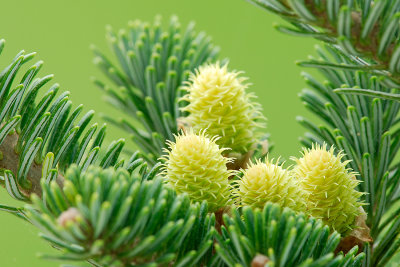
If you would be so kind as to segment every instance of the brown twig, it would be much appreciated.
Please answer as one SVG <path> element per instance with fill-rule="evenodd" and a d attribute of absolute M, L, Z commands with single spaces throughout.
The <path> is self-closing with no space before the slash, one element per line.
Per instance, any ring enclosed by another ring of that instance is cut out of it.
<path fill-rule="evenodd" d="M 19 165 L 20 159 L 20 155 L 15 152 L 15 147 L 17 143 L 19 137 L 17 133 L 12 134 L 7 136 L 4 140 L 0 146 L 0 150 L 2 157 L 0 160 L 0 169 L 6 169 L 12 171 L 15 176 L 18 172 Z M 42 194 L 42 190 L 40 185 L 40 181 L 42 176 L 42 164 L 38 164 L 35 162 L 33 162 L 28 173 L 27 178 L 31 186 L 29 188 L 25 188 L 20 185 L 19 186 L 20 191 L 26 196 L 29 197 L 33 193 L 39 196 L 43 195 Z M 63 176 L 59 174 L 57 178 L 56 177 L 56 181 L 61 187 L 63 184 Z"/>

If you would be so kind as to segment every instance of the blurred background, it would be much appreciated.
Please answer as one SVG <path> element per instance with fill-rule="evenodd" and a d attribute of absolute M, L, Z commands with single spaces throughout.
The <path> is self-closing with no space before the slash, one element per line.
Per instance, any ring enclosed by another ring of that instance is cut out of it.
<path fill-rule="evenodd" d="M 268 119 L 267 131 L 271 134 L 271 140 L 276 144 L 272 153 L 274 157 L 282 156 L 286 161 L 291 156 L 298 156 L 301 148 L 298 138 L 305 132 L 295 119 L 296 115 L 310 116 L 296 95 L 306 85 L 299 74 L 303 70 L 295 65 L 295 60 L 304 59 L 313 52 L 315 41 L 283 35 L 272 28 L 273 22 L 281 22 L 278 18 L 252 5 L 244 0 L 204 0 L 200 1 L 188 0 L 115 0 L 111 1 L 101 0 L 71 0 L 67 1 L 41 0 L 19 0 L 17 1 L 3 1 L 0 10 L 0 38 L 6 39 L 6 46 L 0 58 L 0 68 L 4 68 L 18 51 L 23 49 L 29 52 L 37 52 L 36 60 L 42 59 L 45 63 L 40 76 L 55 74 L 54 81 L 60 84 L 62 91 L 70 91 L 74 106 L 83 103 L 86 111 L 93 109 L 98 113 L 119 114 L 110 107 L 105 105 L 100 92 L 90 81 L 90 76 L 102 77 L 92 62 L 93 56 L 89 48 L 93 43 L 111 56 L 105 40 L 105 27 L 108 23 L 115 29 L 125 28 L 129 20 L 139 19 L 152 22 L 155 15 L 160 14 L 166 23 L 171 15 L 177 14 L 184 28 L 189 21 L 195 21 L 197 31 L 204 31 L 212 37 L 215 44 L 221 46 L 221 58 L 229 57 L 231 69 L 242 70 L 252 84 L 250 90 L 257 94 L 265 115 Z M 36 258 L 38 253 L 57 253 L 44 241 L 38 237 L 38 231 L 32 226 L 8 214 L 0 212 L 0 267 L 44 266 L 59 266 L 61 263 Z M 124 132 L 108 127 L 107 142 L 124 136 Z M 5 190 L 0 189 L 0 203 L 19 205 L 7 195 Z M 98 114 L 94 121 L 102 121 Z"/>

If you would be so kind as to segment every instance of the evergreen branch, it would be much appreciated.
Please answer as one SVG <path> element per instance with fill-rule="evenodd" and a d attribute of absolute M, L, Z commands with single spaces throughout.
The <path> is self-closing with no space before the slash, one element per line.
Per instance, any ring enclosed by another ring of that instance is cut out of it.
<path fill-rule="evenodd" d="M 399 248 L 398 235 L 400 231 L 399 218 L 392 216 L 387 220 L 384 215 L 388 213 L 398 203 L 397 193 L 399 172 L 399 166 L 395 161 L 395 156 L 400 150 L 400 135 L 395 131 L 400 107 L 400 103 L 366 96 L 351 94 L 336 94 L 333 89 L 338 88 L 370 88 L 383 94 L 389 94 L 393 90 L 382 85 L 377 77 L 363 71 L 328 69 L 318 69 L 328 81 L 322 84 L 317 81 L 308 74 L 304 74 L 306 82 L 313 90 L 312 94 L 305 90 L 301 95 L 302 100 L 310 107 L 312 112 L 325 119 L 326 126 L 318 126 L 305 119 L 300 117 L 299 120 L 311 133 L 302 141 L 306 146 L 312 142 L 326 142 L 343 150 L 347 156 L 347 160 L 351 160 L 350 164 L 351 168 L 359 173 L 358 179 L 362 181 L 359 185 L 359 190 L 367 193 L 364 197 L 364 201 L 368 204 L 365 209 L 368 215 L 367 224 L 371 231 L 371 235 L 374 241 L 371 246 L 366 246 L 364 250 L 366 254 L 366 266 L 375 266 L 383 264 L 381 260 L 388 261 L 393 254 L 383 256 L 383 251 L 389 250 L 394 251 Z M 325 51 L 318 49 L 319 55 L 326 60 L 330 60 L 334 64 L 350 64 L 349 59 L 339 50 L 327 46 Z M 388 229 L 392 230 L 389 234 Z"/>
<path fill-rule="evenodd" d="M 134 120 L 117 119 L 105 116 L 107 120 L 130 134 L 132 139 L 141 150 L 148 161 L 153 165 L 160 156 L 167 140 L 173 140 L 173 134 L 177 133 L 179 128 L 178 119 L 184 115 L 180 108 L 186 104 L 177 100 L 185 93 L 181 88 L 188 78 L 189 74 L 205 62 L 214 61 L 218 54 L 219 49 L 211 44 L 211 39 L 203 33 L 194 33 L 194 23 L 189 24 L 185 31 L 181 31 L 181 27 L 176 17 L 171 18 L 168 30 L 164 31 L 161 27 L 160 18 L 157 17 L 153 25 L 137 21 L 130 23 L 128 30 L 120 30 L 117 35 L 109 26 L 107 32 L 107 39 L 118 61 L 118 65 L 114 64 L 101 52 L 93 46 L 95 57 L 94 62 L 113 84 L 115 88 L 110 87 L 98 80 L 94 79 L 95 84 L 106 93 L 108 103 L 122 112 L 131 116 Z M 137 129 L 136 125 L 140 125 L 142 129 Z"/>
<path fill-rule="evenodd" d="M 357 257 L 357 247 L 355 247 L 344 256 L 340 252 L 338 256 L 334 256 L 334 252 L 340 241 L 340 235 L 336 232 L 330 233 L 328 226 L 324 226 L 322 222 L 313 218 L 308 218 L 303 214 L 297 215 L 291 210 L 287 208 L 282 209 L 275 204 L 267 203 L 262 211 L 257 209 L 253 210 L 248 207 L 244 208 L 241 213 L 234 209 L 232 217 L 224 216 L 224 220 L 225 224 L 222 228 L 221 234 L 217 236 L 216 250 L 220 259 L 228 266 L 325 266 L 360 266 L 365 255 L 360 253 Z"/>
<path fill-rule="evenodd" d="M 400 95 L 398 94 L 393 93 L 389 93 L 377 91 L 366 89 L 346 88 L 340 88 L 333 91 L 336 93 L 343 93 L 347 94 L 351 93 L 352 94 L 363 95 L 373 97 L 378 97 L 384 99 L 396 101 L 400 101 Z"/>
<path fill-rule="evenodd" d="M 21 219 L 28 220 L 23 209 L 19 208 L 12 207 L 7 205 L 4 205 L 0 204 L 0 211 L 5 211 L 14 215 Z"/>
<path fill-rule="evenodd" d="M 35 54 L 26 54 L 22 50 L 5 69 L 0 73 L 0 184 L 4 186 L 10 195 L 18 200 L 29 201 L 29 196 L 33 193 L 42 196 L 41 179 L 48 183 L 54 180 L 61 186 L 63 182 L 63 174 L 71 164 L 77 164 L 83 173 L 90 165 L 95 165 L 105 168 L 112 166 L 116 168 L 125 166 L 130 171 L 141 165 L 143 173 L 151 173 L 153 177 L 160 166 L 155 166 L 154 170 L 148 170 L 146 164 L 136 152 L 126 164 L 119 157 L 125 143 L 122 139 L 111 143 L 109 147 L 100 151 L 105 135 L 106 125 L 99 127 L 97 123 L 89 126 L 94 114 L 93 110 L 81 115 L 83 107 L 79 106 L 73 110 L 68 91 L 56 96 L 60 86 L 55 84 L 40 98 L 36 97 L 46 84 L 50 82 L 53 76 L 49 75 L 42 78 L 35 78 L 42 65 L 41 61 L 37 62 L 24 73 L 21 69 L 23 65 L 32 60 Z M 3 49 L 5 42 L 0 39 L 0 53 Z M 21 78 L 20 82 L 14 82 L 20 74 Z"/>
<path fill-rule="evenodd" d="M 123 169 L 116 170 L 90 167 L 83 175 L 79 167 L 75 166 L 67 170 L 63 189 L 53 181 L 49 184 L 42 182 L 44 196 L 42 200 L 36 196 L 33 197 L 33 205 L 27 207 L 27 213 L 31 221 L 43 231 L 41 236 L 62 251 L 61 255 L 48 257 L 64 260 L 71 260 L 96 262 L 97 266 L 135 266 L 151 264 L 158 266 L 197 266 L 210 260 L 213 241 L 215 220 L 214 215 L 207 215 L 207 203 L 192 205 L 186 195 L 177 195 L 170 189 L 164 186 L 159 178 L 151 181 L 145 180 L 137 169 L 131 175 Z"/>
<path fill-rule="evenodd" d="M 216 51 L 203 34 L 194 35 L 190 26 L 181 39 L 177 22 L 173 19 L 168 33 L 162 34 L 158 21 L 152 28 L 142 23 L 133 24 L 129 34 L 122 32 L 117 36 L 110 31 L 109 38 L 122 69 L 122 72 L 97 50 L 95 60 L 103 71 L 120 89 L 115 90 L 96 80 L 96 84 L 106 91 L 111 103 L 133 116 L 143 127 L 138 131 L 131 122 L 109 118 L 111 122 L 132 133 L 145 153 L 145 158 L 154 167 L 149 170 L 144 159 L 136 152 L 127 162 L 119 157 L 124 145 L 124 140 L 114 141 L 106 151 L 99 153 L 105 134 L 105 126 L 89 125 L 93 115 L 92 110 L 81 117 L 82 105 L 72 111 L 67 92 L 57 97 L 58 85 L 54 85 L 37 101 L 38 92 L 52 77 L 33 79 L 42 63 L 37 63 L 26 72 L 19 84 L 13 87 L 13 81 L 22 65 L 34 56 L 21 53 L 0 75 L 0 148 L 2 152 L 0 182 L 15 199 L 34 202 L 24 210 L 2 205 L 2 209 L 28 219 L 42 230 L 42 237 L 64 253 L 47 257 L 65 260 L 87 261 L 95 266 L 135 266 L 142 265 L 165 266 L 238 266 L 249 266 L 260 260 L 267 266 L 361 266 L 364 254 L 356 255 L 359 248 L 353 248 L 345 255 L 334 256 L 335 249 L 339 251 L 340 236 L 322 225 L 321 221 L 267 204 L 262 212 L 245 208 L 240 212 L 233 208 L 233 216 L 223 215 L 224 223 L 219 234 L 214 233 L 215 217 L 208 214 L 207 203 L 192 204 L 188 196 L 177 194 L 156 177 L 160 167 L 156 162 L 165 144 L 179 129 L 178 121 L 183 114 L 180 108 L 186 104 L 176 100 L 182 96 L 181 85 L 186 81 L 188 74 L 204 62 L 214 60 Z M 365 246 L 366 265 L 376 265 L 386 263 L 399 247 L 400 216 L 383 217 L 400 198 L 398 180 L 400 169 L 394 158 L 400 148 L 400 131 L 392 131 L 397 122 L 400 103 L 357 96 L 336 95 L 331 89 L 342 87 L 370 88 L 385 92 L 391 91 L 372 74 L 387 75 L 386 66 L 381 62 L 366 61 L 346 54 L 353 49 L 347 42 L 345 50 L 334 46 L 327 47 L 329 54 L 320 49 L 319 53 L 325 64 L 313 60 L 309 65 L 320 69 L 331 83 L 320 84 L 308 76 L 313 92 L 307 90 L 302 96 L 303 101 L 326 121 L 327 127 L 318 127 L 305 119 L 301 122 L 314 133 L 307 135 L 306 143 L 327 141 L 345 151 L 353 169 L 361 173 L 359 189 L 368 193 L 364 197 L 369 215 L 367 222 L 375 242 Z M 266 1 L 273 4 L 266 7 L 284 16 L 290 17 L 293 24 L 304 30 L 310 27 L 299 20 L 315 20 L 313 13 L 306 9 L 302 1 Z M 262 143 L 256 154 L 264 154 L 265 147 Z M 311 34 L 320 39 L 329 40 L 319 35 Z M 343 45 L 343 38 L 337 37 L 338 42 Z M 0 41 L 0 52 L 5 43 Z"/>
<path fill-rule="evenodd" d="M 251 2 L 263 8 L 280 16 L 289 22 L 293 28 L 287 27 L 277 27 L 277 29 L 283 32 L 299 36 L 309 36 L 340 47 L 348 56 L 363 59 L 370 69 L 377 72 L 384 70 L 388 79 L 394 82 L 393 84 L 400 88 L 400 68 L 398 62 L 400 62 L 400 44 L 399 40 L 400 20 L 400 0 L 391 1 L 381 0 L 367 0 L 354 1 L 340 0 L 335 1 L 327 0 L 248 0 Z M 360 66 L 359 69 L 365 68 Z"/>

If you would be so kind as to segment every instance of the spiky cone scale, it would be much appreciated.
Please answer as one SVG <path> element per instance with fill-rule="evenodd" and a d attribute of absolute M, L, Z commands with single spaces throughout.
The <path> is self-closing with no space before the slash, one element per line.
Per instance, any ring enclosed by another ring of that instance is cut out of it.
<path fill-rule="evenodd" d="M 238 205 L 243 206 L 250 206 L 250 207 L 263 209 L 263 208 L 267 202 L 272 202 L 277 204 L 281 207 L 287 207 L 297 212 L 306 212 L 306 192 L 300 188 L 298 180 L 290 175 L 290 172 L 286 170 L 281 166 L 266 158 L 265 162 L 257 161 L 254 163 L 250 163 L 247 169 L 243 170 L 243 177 L 237 181 L 238 186 L 234 193 L 237 198 Z"/>
<path fill-rule="evenodd" d="M 163 172 L 165 178 L 168 184 L 178 193 L 187 193 L 192 201 L 200 202 L 205 200 L 208 202 L 209 210 L 213 212 L 226 207 L 231 204 L 230 194 L 231 188 L 228 178 L 236 172 L 228 170 L 226 164 L 232 160 L 221 155 L 226 149 L 219 147 L 216 143 L 217 137 L 208 138 L 203 131 L 196 135 L 193 130 L 181 131 L 181 134 L 175 136 L 176 142 L 168 141 L 169 149 L 166 149 L 167 154 L 163 157 L 164 161 Z"/>
<path fill-rule="evenodd" d="M 353 171 L 345 166 L 350 162 L 341 160 L 345 156 L 341 151 L 335 155 L 333 146 L 328 151 L 325 143 L 323 146 L 315 145 L 310 149 L 304 149 L 302 158 L 294 159 L 297 164 L 293 170 L 294 174 L 301 181 L 300 184 L 303 189 L 308 192 L 307 204 L 310 214 L 316 218 L 320 218 L 333 229 L 344 235 L 350 233 L 356 226 L 356 218 L 360 215 L 362 203 L 359 199 L 363 194 L 355 189 L 360 182 L 355 178 L 356 173 L 352 172 Z"/>
<path fill-rule="evenodd" d="M 231 149 L 223 154 L 230 154 L 237 158 L 249 152 L 258 140 L 257 128 L 264 126 L 260 121 L 264 119 L 260 111 L 260 105 L 252 101 L 253 95 L 245 92 L 249 85 L 244 82 L 248 79 L 240 76 L 241 72 L 229 71 L 227 65 L 221 66 L 219 62 L 215 64 L 210 64 L 199 67 L 194 74 L 192 73 L 185 88 L 188 93 L 180 99 L 189 103 L 182 110 L 190 114 L 184 119 L 185 123 L 191 127 L 197 132 L 207 128 L 207 133 L 211 136 L 221 136 L 217 141 L 218 146 L 229 148 Z"/>

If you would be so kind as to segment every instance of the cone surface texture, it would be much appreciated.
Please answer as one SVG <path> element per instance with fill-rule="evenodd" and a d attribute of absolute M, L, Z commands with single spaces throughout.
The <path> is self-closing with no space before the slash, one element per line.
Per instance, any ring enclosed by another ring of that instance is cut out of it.
<path fill-rule="evenodd" d="M 243 170 L 243 175 L 242 179 L 238 181 L 238 188 L 236 192 L 240 205 L 263 209 L 264 205 L 268 202 L 272 202 L 277 204 L 282 207 L 287 207 L 292 209 L 297 212 L 306 212 L 306 194 L 300 187 L 297 179 L 291 176 L 289 171 L 267 159 L 264 162 L 258 161 L 255 163 L 251 163 L 247 169 Z"/>
<path fill-rule="evenodd" d="M 308 209 L 313 217 L 320 218 L 333 229 L 342 234 L 352 230 L 354 226 L 356 218 L 360 213 L 359 207 L 363 204 L 358 199 L 363 195 L 355 189 L 359 182 L 355 177 L 355 173 L 346 167 L 348 161 L 341 162 L 344 155 L 341 151 L 335 156 L 333 146 L 328 151 L 325 144 L 322 146 L 316 145 L 311 149 L 305 149 L 303 153 L 303 157 L 296 159 L 297 165 L 294 169 L 294 173 L 301 182 L 301 187 L 309 193 L 307 200 Z"/>
<path fill-rule="evenodd" d="M 167 150 L 167 154 L 164 158 L 165 162 L 164 167 L 164 175 L 169 185 L 174 188 L 177 193 L 187 193 L 193 201 L 207 201 L 209 206 L 210 211 L 215 211 L 230 204 L 230 187 L 229 178 L 234 172 L 227 169 L 226 164 L 231 160 L 221 155 L 224 151 L 215 142 L 217 138 L 207 138 L 204 133 L 196 134 L 191 130 L 176 136 L 176 142 L 169 142 L 169 150 Z"/>
<path fill-rule="evenodd" d="M 240 72 L 229 72 L 226 64 L 222 66 L 218 63 L 200 67 L 195 74 L 192 74 L 186 87 L 188 94 L 181 99 L 189 104 L 182 110 L 189 112 L 189 116 L 184 119 L 185 123 L 192 127 L 196 133 L 205 129 L 210 136 L 219 136 L 217 143 L 222 147 L 231 148 L 230 152 L 244 154 L 249 151 L 257 140 L 257 128 L 263 125 L 258 122 L 263 119 L 260 110 L 259 104 L 251 101 L 252 95 L 245 92 L 249 84 L 244 83 L 247 78 L 239 77 Z"/>

